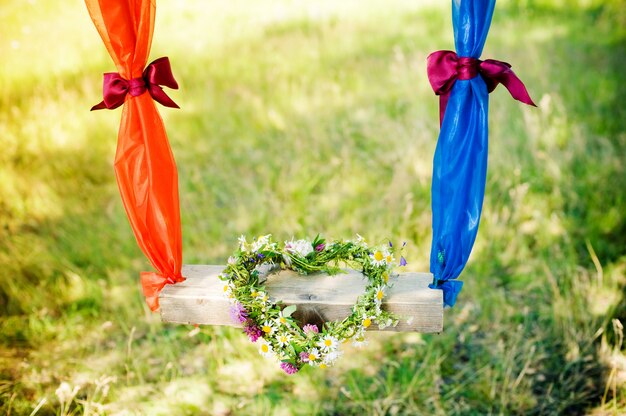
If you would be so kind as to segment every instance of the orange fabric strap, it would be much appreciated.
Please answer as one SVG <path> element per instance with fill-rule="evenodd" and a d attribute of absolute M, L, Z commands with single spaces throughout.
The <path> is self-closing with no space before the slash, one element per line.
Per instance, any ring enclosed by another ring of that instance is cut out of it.
<path fill-rule="evenodd" d="M 182 247 L 177 170 L 162 119 L 150 94 L 146 92 L 140 95 L 126 95 L 120 125 L 114 167 L 122 201 L 138 244 L 157 272 L 142 272 L 141 281 L 148 305 L 152 311 L 158 309 L 158 294 L 165 284 L 183 281 L 181 273 L 182 259 Z M 149 55 L 154 27 L 155 2 L 150 0 L 84 0 L 90 15 L 120 75 L 127 80 L 141 77 Z"/>

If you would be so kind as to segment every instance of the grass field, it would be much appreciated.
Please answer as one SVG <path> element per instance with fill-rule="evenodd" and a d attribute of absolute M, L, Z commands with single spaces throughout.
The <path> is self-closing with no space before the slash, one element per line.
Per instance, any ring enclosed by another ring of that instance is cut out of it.
<path fill-rule="evenodd" d="M 625 414 L 626 372 L 622 325 L 626 320 L 626 47 L 626 11 L 620 1 L 517 0 L 499 2 L 483 56 L 510 62 L 540 107 L 536 109 L 516 103 L 501 86 L 491 95 L 489 167 L 484 212 L 474 253 L 462 277 L 466 284 L 456 307 L 446 312 L 444 333 L 434 335 L 371 333 L 367 349 L 349 349 L 335 367 L 324 370 L 308 369 L 290 377 L 266 362 L 238 329 L 165 325 L 145 305 L 139 288 L 139 272 L 150 268 L 135 242 L 120 202 L 112 166 L 120 111 L 88 112 L 101 98 L 101 73 L 114 69 L 82 3 L 6 0 L 0 6 L 0 370 L 0 415 L 101 414 L 187 415 L 192 414 L 362 414 Z M 168 55 L 181 90 L 170 94 L 183 110 L 161 109 L 179 169 L 185 263 L 224 263 L 240 235 L 273 233 L 279 240 L 322 233 L 329 238 L 351 238 L 357 232 L 370 241 L 408 241 L 409 270 L 427 271 L 430 241 L 430 187 L 432 159 L 438 132 L 438 104 L 425 75 L 425 58 L 432 50 L 453 48 L 449 2 L 362 0 L 160 1 L 151 58 Z"/>

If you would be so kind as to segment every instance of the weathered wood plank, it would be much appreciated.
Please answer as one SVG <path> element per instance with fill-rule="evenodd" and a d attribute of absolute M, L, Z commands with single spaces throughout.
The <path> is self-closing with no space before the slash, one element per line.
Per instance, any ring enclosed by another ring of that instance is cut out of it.
<path fill-rule="evenodd" d="M 269 275 L 266 286 L 270 299 L 281 300 L 287 305 L 296 304 L 298 310 L 294 315 L 299 321 L 319 323 L 323 321 L 339 320 L 349 315 L 357 298 L 363 291 L 367 282 L 362 273 L 348 269 L 346 274 L 331 276 L 323 274 L 308 275 L 304 276 L 292 271 L 287 270 Z M 222 292 L 223 282 L 217 277 L 225 266 L 205 265 L 185 265 L 182 270 L 187 281 L 173 285 L 166 285 L 159 298 L 162 321 L 175 323 L 237 326 L 231 320 L 229 314 L 229 304 Z M 397 327 L 384 329 L 395 331 L 441 332 L 443 328 L 443 300 L 441 291 L 429 289 L 428 284 L 433 281 L 430 273 L 404 273 L 390 277 L 390 286 L 382 308 L 397 314 L 402 318 Z M 373 324 L 372 330 L 377 330 Z"/>

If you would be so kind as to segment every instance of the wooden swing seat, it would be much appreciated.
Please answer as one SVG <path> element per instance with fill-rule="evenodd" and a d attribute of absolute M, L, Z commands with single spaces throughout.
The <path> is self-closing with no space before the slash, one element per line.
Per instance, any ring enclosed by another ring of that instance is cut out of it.
<path fill-rule="evenodd" d="M 326 274 L 301 275 L 291 270 L 283 270 L 272 274 L 267 280 L 268 272 L 262 273 L 261 279 L 266 279 L 266 290 L 272 300 L 280 300 L 286 305 L 297 305 L 297 310 L 293 315 L 299 322 L 320 324 L 325 321 L 341 320 L 350 314 L 358 296 L 363 293 L 367 280 L 360 272 L 353 270 L 346 270 L 346 274 L 330 276 Z M 240 327 L 231 320 L 229 313 L 230 305 L 222 290 L 224 282 L 217 277 L 224 270 L 225 266 L 215 265 L 184 265 L 182 271 L 186 281 L 172 285 L 166 285 L 159 295 L 160 308 L 162 321 L 183 324 L 222 325 Z M 427 285 L 433 281 L 432 274 L 409 272 L 390 277 L 387 292 L 382 307 L 402 318 L 396 327 L 388 327 L 383 330 L 406 332 L 439 333 L 443 328 L 443 291 L 430 289 Z M 378 326 L 374 324 L 368 330 L 378 330 Z"/>

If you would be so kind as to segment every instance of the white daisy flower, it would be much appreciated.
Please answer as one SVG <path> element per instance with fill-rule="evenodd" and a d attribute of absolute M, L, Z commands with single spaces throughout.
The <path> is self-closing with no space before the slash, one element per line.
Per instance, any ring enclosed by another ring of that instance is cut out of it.
<path fill-rule="evenodd" d="M 271 344 L 268 343 L 265 339 L 261 338 L 260 337 L 259 353 L 265 357 L 271 357 L 273 356 L 273 352 Z"/>
<path fill-rule="evenodd" d="M 320 364 L 321 356 L 320 351 L 316 348 L 312 348 L 308 353 L 308 362 L 311 366 L 315 366 Z"/>
<path fill-rule="evenodd" d="M 375 317 L 371 316 L 364 315 L 362 318 L 362 323 L 361 321 L 362 328 L 366 329 L 367 328 L 371 325 L 374 318 Z"/>
<path fill-rule="evenodd" d="M 343 352 L 337 349 L 329 352 L 323 357 L 323 363 L 328 365 L 332 365 L 343 353 Z"/>
<path fill-rule="evenodd" d="M 390 251 L 386 247 L 382 248 L 378 247 L 380 248 L 376 248 L 370 256 L 373 264 L 377 266 L 392 266 L 394 258 Z"/>
<path fill-rule="evenodd" d="M 262 291 L 253 291 L 251 295 L 257 302 L 264 303 L 269 303 L 269 295 L 266 293 Z"/>
<path fill-rule="evenodd" d="M 270 335 L 274 333 L 275 329 L 275 328 L 270 321 L 265 321 L 263 325 L 262 324 L 261 329 L 265 336 L 266 335 Z"/>
<path fill-rule="evenodd" d="M 306 257 L 309 254 L 314 251 L 314 249 L 310 241 L 303 239 L 294 241 L 293 238 L 290 242 L 285 242 L 285 249 L 291 253 L 296 254 L 302 257 Z"/>
<path fill-rule="evenodd" d="M 375 266 L 382 266 L 386 264 L 385 261 L 385 256 L 382 250 L 376 250 L 370 255 L 372 262 Z"/>
<path fill-rule="evenodd" d="M 276 338 L 278 343 L 281 347 L 288 345 L 291 340 L 291 338 L 290 334 L 286 333 L 280 333 L 282 334 L 278 334 Z"/>
<path fill-rule="evenodd" d="M 226 296 L 228 296 L 232 291 L 231 285 L 229 283 L 225 283 L 223 286 L 223 294 Z"/>
<path fill-rule="evenodd" d="M 262 236 L 252 242 L 251 249 L 254 253 L 260 250 L 266 246 L 269 242 L 270 237 L 271 235 L 269 233 L 268 235 Z"/>
<path fill-rule="evenodd" d="M 321 351 L 327 352 L 335 350 L 338 346 L 338 340 L 334 337 L 330 335 L 326 335 L 319 341 L 317 345 L 323 350 Z"/>
<path fill-rule="evenodd" d="M 281 311 L 280 310 L 279 315 L 276 319 L 275 317 L 275 321 L 278 327 L 279 326 L 286 325 L 287 323 L 287 318 L 283 316 L 283 312 Z"/>
<path fill-rule="evenodd" d="M 237 262 L 235 257 L 231 256 L 228 259 L 228 264 L 231 265 L 235 265 Z"/>
<path fill-rule="evenodd" d="M 361 335 L 354 336 L 352 341 L 352 345 L 358 348 L 360 348 L 365 346 L 369 343 L 368 342 L 365 338 L 364 334 L 359 334 Z"/>
<path fill-rule="evenodd" d="M 385 250 L 384 249 L 383 253 L 385 261 L 387 265 L 392 266 L 395 259 L 393 256 L 389 251 Z"/>
<path fill-rule="evenodd" d="M 375 296 L 374 300 L 376 304 L 381 304 L 383 299 L 385 295 L 385 290 L 384 286 L 380 285 L 378 285 L 375 289 Z"/>
<path fill-rule="evenodd" d="M 233 284 L 229 282 L 223 285 L 223 292 L 224 296 L 228 299 L 230 303 L 232 303 L 236 301 L 235 295 L 234 295 L 233 291 L 235 288 Z"/>

